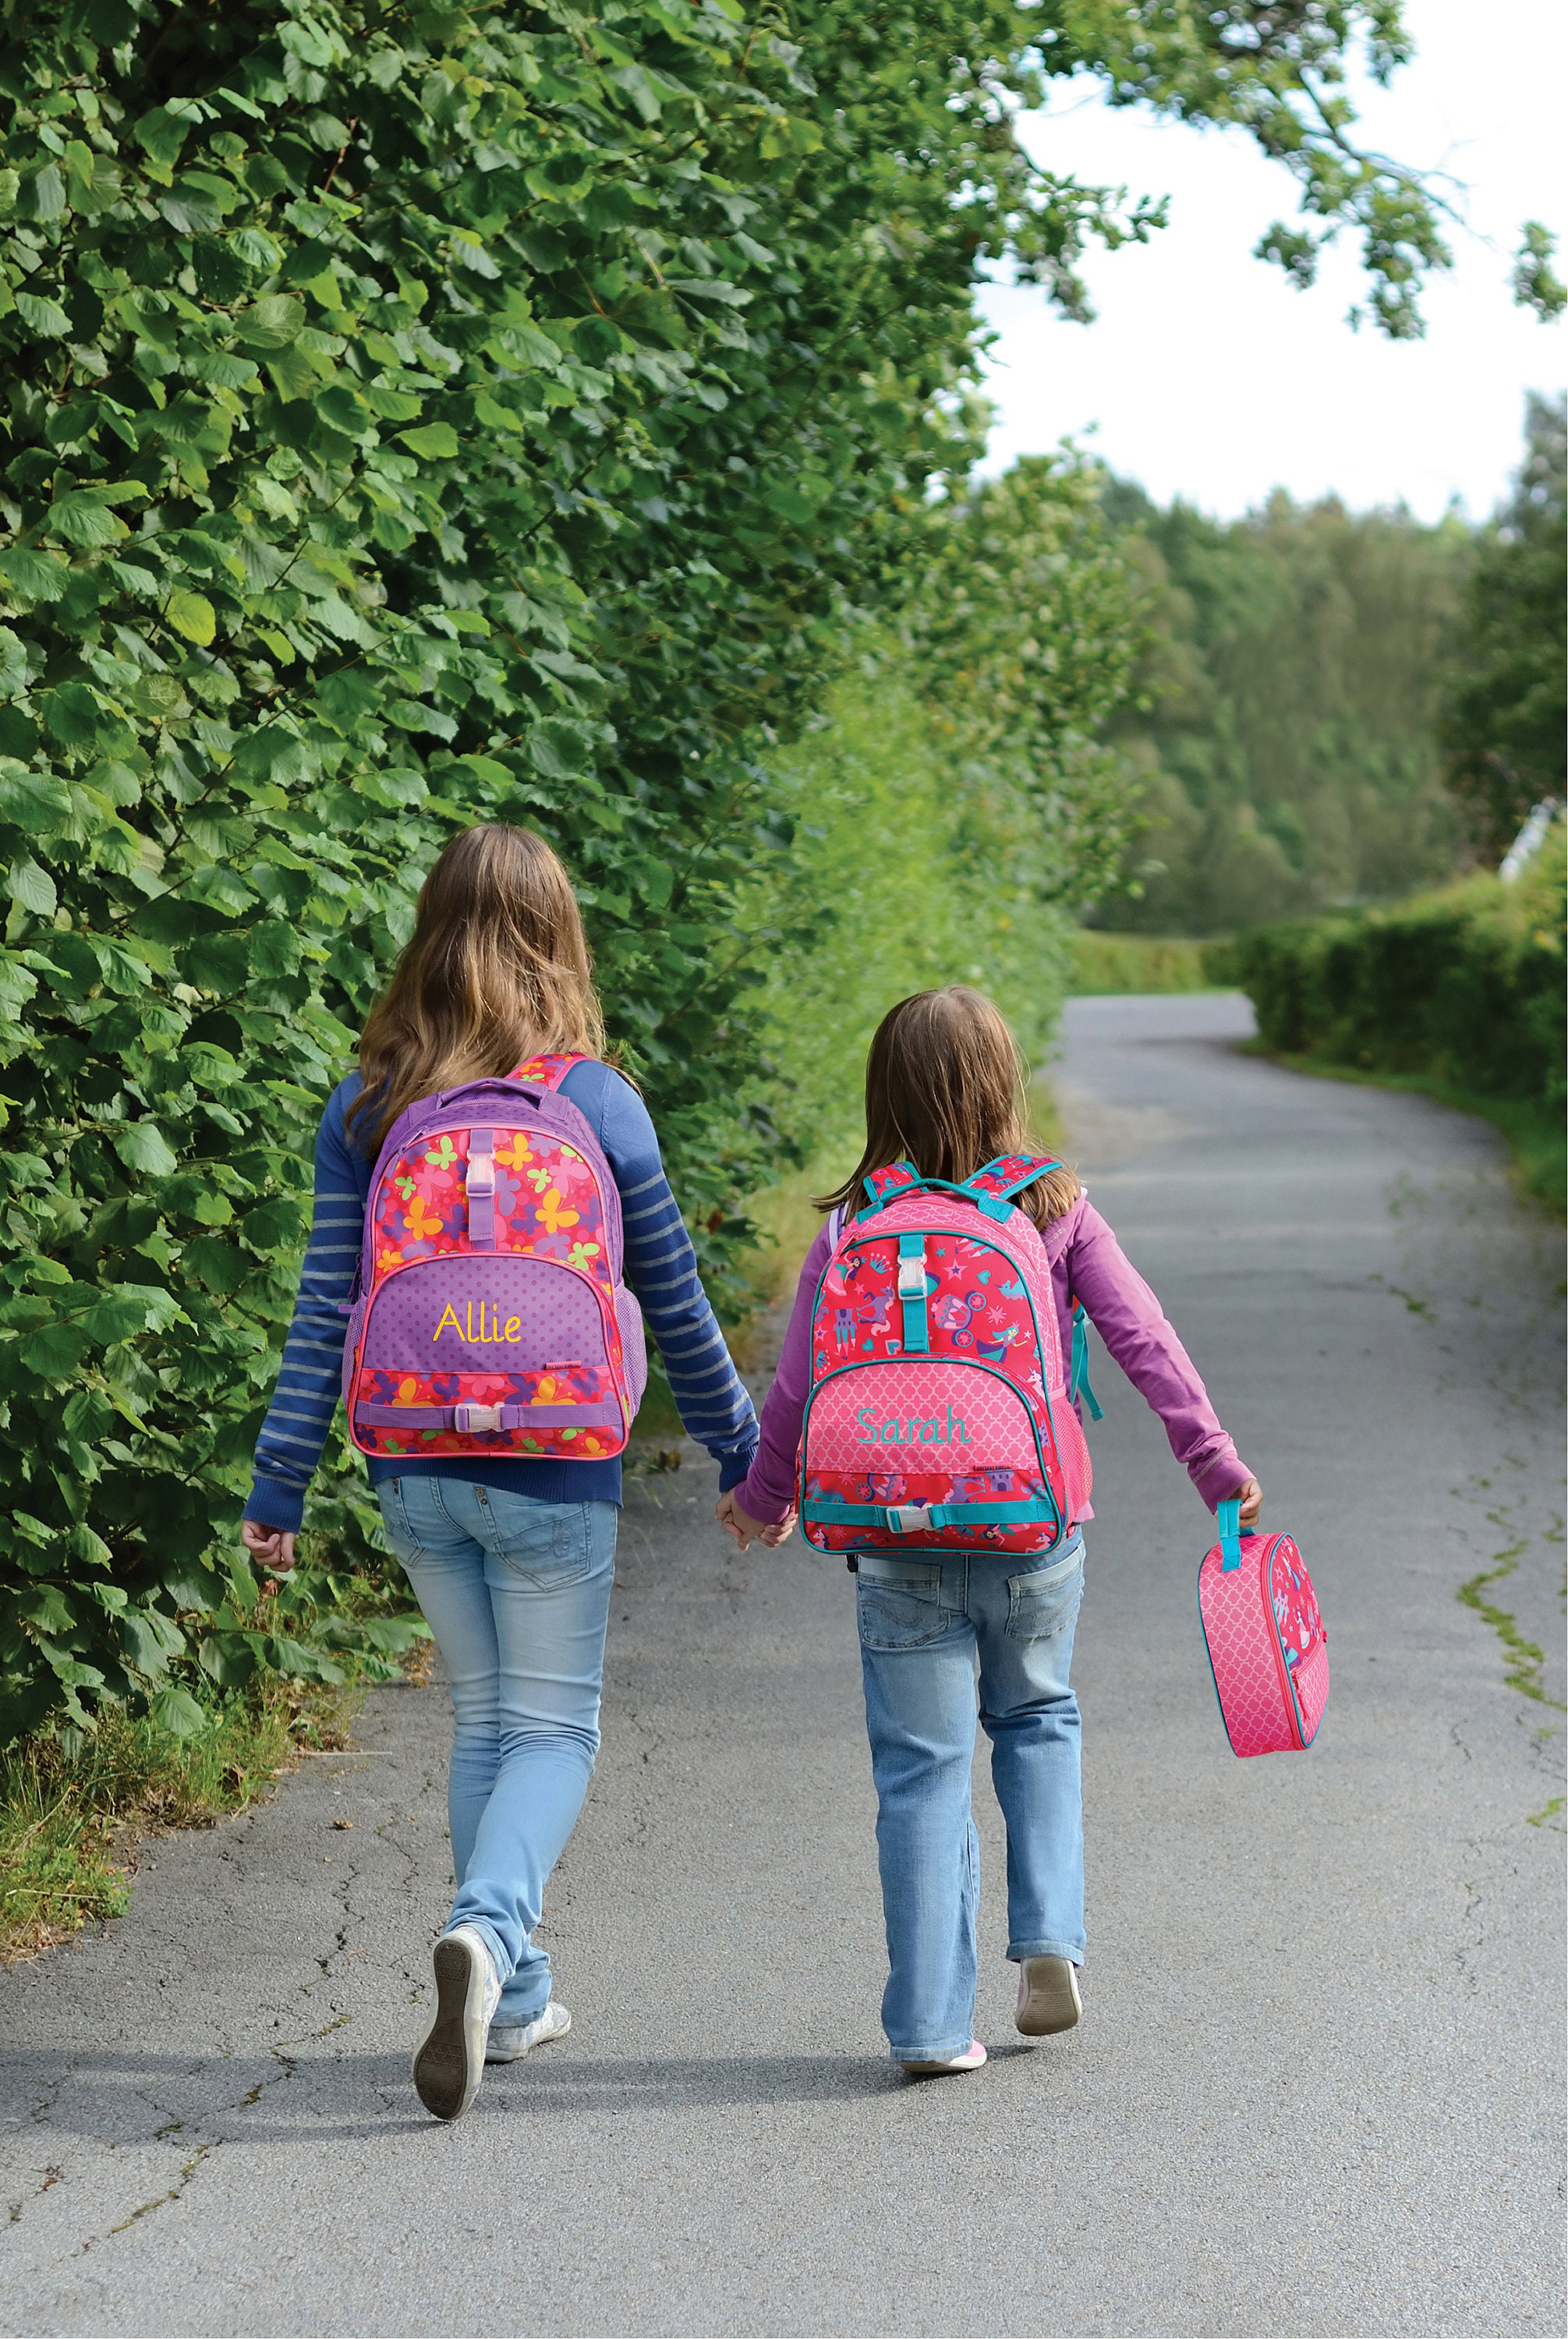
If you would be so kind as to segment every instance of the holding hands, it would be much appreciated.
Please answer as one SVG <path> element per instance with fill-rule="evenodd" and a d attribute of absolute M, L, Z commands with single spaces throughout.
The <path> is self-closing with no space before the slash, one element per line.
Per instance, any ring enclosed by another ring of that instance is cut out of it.
<path fill-rule="evenodd" d="M 731 1535 L 744 1552 L 753 1541 L 757 1539 L 769 1548 L 778 1547 L 793 1535 L 797 1514 L 793 1510 L 778 1524 L 764 1524 L 757 1521 L 741 1508 L 733 1492 L 720 1495 L 715 1508 L 715 1518 L 725 1532 Z"/>
<path fill-rule="evenodd" d="M 294 1533 L 269 1528 L 255 1521 L 247 1519 L 242 1522 L 241 1541 L 247 1554 L 265 1566 L 275 1575 L 286 1574 L 294 1566 L 296 1538 Z"/>
<path fill-rule="evenodd" d="M 279 1580 L 291 1571 L 295 1563 L 296 1535 L 291 1532 L 269 1528 L 255 1521 L 247 1519 L 242 1522 L 241 1538 L 243 1551 L 263 1574 L 259 1592 L 263 1599 L 271 1597 L 279 1590 Z"/>

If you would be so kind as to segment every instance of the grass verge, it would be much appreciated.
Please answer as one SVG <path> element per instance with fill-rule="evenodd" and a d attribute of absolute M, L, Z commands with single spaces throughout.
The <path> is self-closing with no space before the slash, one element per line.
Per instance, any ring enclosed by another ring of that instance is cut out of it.
<path fill-rule="evenodd" d="M 1070 944 L 1069 996 L 1198 992 L 1217 987 L 1205 967 L 1204 953 L 1210 945 L 1191 937 L 1169 938 L 1115 933 L 1080 927 L 1072 933 Z"/>
<path fill-rule="evenodd" d="M 269 1794 L 305 1751 L 342 1747 L 364 1694 L 364 1686 L 321 1687 L 266 1673 L 239 1691 L 206 1695 L 190 1683 L 206 1714 L 206 1727 L 190 1737 L 176 1737 L 151 1718 L 107 1706 L 91 1735 L 69 1726 L 37 1733 L 0 1754 L 0 1964 L 35 1954 L 87 1923 L 124 1913 L 139 1836 L 175 1827 L 210 1826 Z"/>
<path fill-rule="evenodd" d="M 1560 1219 L 1568 1216 L 1568 1132 L 1562 1117 L 1542 1104 L 1529 1100 L 1485 1096 L 1426 1073 L 1370 1071 L 1317 1054 L 1272 1051 L 1260 1041 L 1241 1043 L 1245 1051 L 1260 1055 L 1288 1069 L 1318 1077 L 1424 1095 L 1454 1110 L 1487 1120 L 1500 1130 L 1510 1144 L 1514 1178 L 1521 1189 L 1547 1205 Z"/>

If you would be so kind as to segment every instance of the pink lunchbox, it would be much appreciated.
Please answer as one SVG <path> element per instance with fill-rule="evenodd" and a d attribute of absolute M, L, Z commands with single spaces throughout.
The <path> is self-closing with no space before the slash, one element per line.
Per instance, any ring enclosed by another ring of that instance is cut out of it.
<path fill-rule="evenodd" d="M 1218 1506 L 1219 1539 L 1201 1562 L 1198 1578 L 1199 1613 L 1219 1707 L 1233 1752 L 1239 1757 L 1307 1749 L 1314 1741 L 1326 1703 L 1330 1683 L 1326 1630 L 1309 1574 L 1296 1544 L 1288 1535 L 1240 1535 L 1238 1498 Z"/>

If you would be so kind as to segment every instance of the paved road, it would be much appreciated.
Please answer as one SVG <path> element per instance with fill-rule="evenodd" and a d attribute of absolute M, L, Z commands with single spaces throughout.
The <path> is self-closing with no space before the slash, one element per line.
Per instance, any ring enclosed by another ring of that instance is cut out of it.
<path fill-rule="evenodd" d="M 245 1821 L 154 1846 L 126 1919 L 0 1981 L 5 2071 L 0 2324 L 7 2333 L 703 2334 L 1554 2334 L 1561 2330 L 1561 1714 L 1504 1684 L 1503 1643 L 1456 1591 L 1523 1545 L 1488 1596 L 1553 1653 L 1561 1646 L 1560 1242 L 1511 1199 L 1491 1132 L 1413 1099 L 1296 1078 L 1230 1051 L 1247 1011 L 1228 999 L 1083 1001 L 1070 1011 L 1062 1077 L 1085 1172 L 1208 1371 L 1222 1413 L 1312 1560 L 1330 1625 L 1335 1694 L 1313 1753 L 1238 1765 L 1224 1747 L 1193 1613 L 1205 1520 L 1144 1408 L 1100 1357 L 1100 1504 L 1080 1639 L 1091 1901 L 1084 2025 L 1030 2052 L 1011 2033 L 993 1811 L 981 1818 L 989 1879 L 980 2028 L 996 2051 L 978 2077 L 910 2086 L 881 2058 L 880 1929 L 848 1577 L 809 1554 L 740 1560 L 706 1530 L 712 1474 L 693 1458 L 628 1504 L 600 1774 L 547 1912 L 572 2037 L 488 2082 L 471 2117 L 448 2130 L 422 2117 L 405 2076 L 446 1888 L 443 1699 L 436 1690 L 379 1693 L 352 1756 L 315 1761 Z"/>

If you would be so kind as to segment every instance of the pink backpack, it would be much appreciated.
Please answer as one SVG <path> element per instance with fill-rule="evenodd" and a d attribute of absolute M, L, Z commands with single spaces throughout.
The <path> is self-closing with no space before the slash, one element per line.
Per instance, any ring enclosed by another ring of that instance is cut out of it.
<path fill-rule="evenodd" d="M 413 1103 L 398 1117 L 382 1143 L 372 1176 L 343 1363 L 343 1395 L 354 1445 L 378 1456 L 605 1459 L 623 1451 L 647 1377 L 641 1310 L 624 1283 L 620 1194 L 588 1120 L 556 1090 L 580 1056 L 553 1055 L 533 1059 L 508 1078 L 469 1083 Z"/>
<path fill-rule="evenodd" d="M 1019 1156 L 996 1160 L 960 1186 L 922 1176 L 902 1161 L 868 1178 L 871 1202 L 840 1234 L 819 1283 L 812 1320 L 812 1378 L 802 1436 L 800 1512 L 805 1538 L 821 1549 L 991 1550 L 1037 1554 L 1066 1536 L 1090 1494 L 1089 1450 L 1067 1389 L 1046 1248 L 1032 1221 L 1007 1199 L 1056 1165 L 1050 1159 Z"/>
<path fill-rule="evenodd" d="M 1218 1507 L 1219 1539 L 1201 1562 L 1198 1579 L 1199 1612 L 1220 1710 L 1233 1751 L 1239 1757 L 1307 1748 L 1315 1738 L 1326 1703 L 1329 1683 L 1326 1635 L 1313 1585 L 1297 1545 L 1289 1535 L 1240 1535 L 1238 1498 Z"/>

